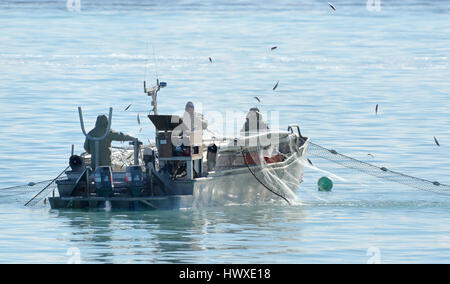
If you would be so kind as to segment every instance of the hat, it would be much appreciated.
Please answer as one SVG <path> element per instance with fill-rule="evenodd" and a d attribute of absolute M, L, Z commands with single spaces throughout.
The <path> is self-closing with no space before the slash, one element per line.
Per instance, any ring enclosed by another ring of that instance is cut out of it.
<path fill-rule="evenodd" d="M 186 111 L 189 107 L 190 108 L 194 109 L 194 104 L 190 101 L 189 100 L 186 104 L 185 109 Z"/>

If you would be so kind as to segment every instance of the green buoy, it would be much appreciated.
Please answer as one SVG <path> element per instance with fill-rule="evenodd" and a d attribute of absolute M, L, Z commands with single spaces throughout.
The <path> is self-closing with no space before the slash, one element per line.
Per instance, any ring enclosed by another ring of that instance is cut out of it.
<path fill-rule="evenodd" d="M 333 187 L 333 183 L 331 179 L 327 177 L 321 177 L 318 181 L 318 190 L 321 191 L 327 191 L 327 192 L 331 191 L 332 187 Z"/>

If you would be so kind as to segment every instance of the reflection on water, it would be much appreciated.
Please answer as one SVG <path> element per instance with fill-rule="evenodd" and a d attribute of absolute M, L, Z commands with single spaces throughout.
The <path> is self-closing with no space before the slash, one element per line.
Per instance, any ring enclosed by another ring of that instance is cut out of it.
<path fill-rule="evenodd" d="M 251 261 L 251 257 L 246 252 L 275 239 L 272 235 L 279 229 L 280 223 L 289 222 L 290 218 L 294 217 L 296 222 L 301 221 L 301 208 L 296 208 L 295 216 L 290 216 L 294 211 L 285 211 L 284 206 L 229 206 L 204 210 L 159 211 L 141 212 L 116 212 L 51 211 L 51 218 L 57 218 L 62 228 L 67 228 L 70 233 L 65 234 L 65 240 L 71 246 L 79 248 L 83 262 L 90 262 L 114 263 L 121 262 L 141 262 L 164 263 L 226 262 L 228 258 L 236 258 L 234 251 L 244 255 L 242 261 Z M 218 260 L 214 255 L 221 251 L 225 256 Z M 300 235 L 302 231 L 295 228 L 296 233 Z M 300 239 L 296 238 L 288 240 L 291 242 Z M 288 232 L 288 228 L 282 230 Z"/>

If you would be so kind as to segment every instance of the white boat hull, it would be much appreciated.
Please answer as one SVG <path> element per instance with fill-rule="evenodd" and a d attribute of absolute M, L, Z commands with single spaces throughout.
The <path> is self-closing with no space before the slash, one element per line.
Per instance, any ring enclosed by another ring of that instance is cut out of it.
<path fill-rule="evenodd" d="M 270 164 L 266 164 L 264 167 L 257 165 L 236 169 L 221 171 L 217 173 L 209 173 L 208 177 L 195 180 L 193 192 L 193 207 L 200 207 L 235 204 L 253 204 L 273 201 L 280 202 L 285 202 L 282 197 L 277 196 L 275 193 L 282 195 L 292 203 L 299 202 L 296 199 L 296 193 L 303 179 L 303 175 L 304 155 L 306 147 L 302 147 L 299 152 L 294 154 L 286 160 L 282 162 Z M 270 172 L 270 176 L 282 182 L 281 189 L 279 183 L 273 183 L 265 177 L 264 172 Z"/>

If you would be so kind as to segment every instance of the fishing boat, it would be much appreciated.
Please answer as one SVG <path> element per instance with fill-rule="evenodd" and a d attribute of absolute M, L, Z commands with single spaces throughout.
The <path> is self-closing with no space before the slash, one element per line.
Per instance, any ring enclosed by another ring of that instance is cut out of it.
<path fill-rule="evenodd" d="M 48 200 L 52 209 L 66 209 L 105 208 L 133 210 L 178 209 L 234 204 L 253 204 L 267 202 L 292 202 L 303 178 L 303 166 L 309 141 L 308 137 L 302 137 L 299 125 L 290 125 L 283 131 L 268 130 L 261 132 L 247 132 L 241 136 L 227 138 L 207 137 L 202 129 L 190 132 L 186 138 L 188 142 L 177 146 L 175 142 L 178 137 L 177 128 L 184 122 L 181 117 L 174 115 L 159 115 L 157 109 L 157 94 L 166 83 L 157 81 L 157 85 L 149 89 L 144 86 L 145 93 L 152 98 L 153 109 L 148 116 L 155 128 L 155 143 L 145 145 L 136 139 L 127 147 L 113 149 L 111 166 L 90 166 L 90 155 L 86 153 L 80 155 L 72 154 L 69 161 L 70 169 L 65 172 L 65 177 L 56 181 L 57 189 Z M 90 137 L 85 131 L 81 106 L 79 112 L 81 128 L 87 138 L 95 141 L 97 155 L 99 141 L 105 138 L 111 127 L 112 117 L 112 108 L 110 108 L 107 132 L 103 137 Z"/>

